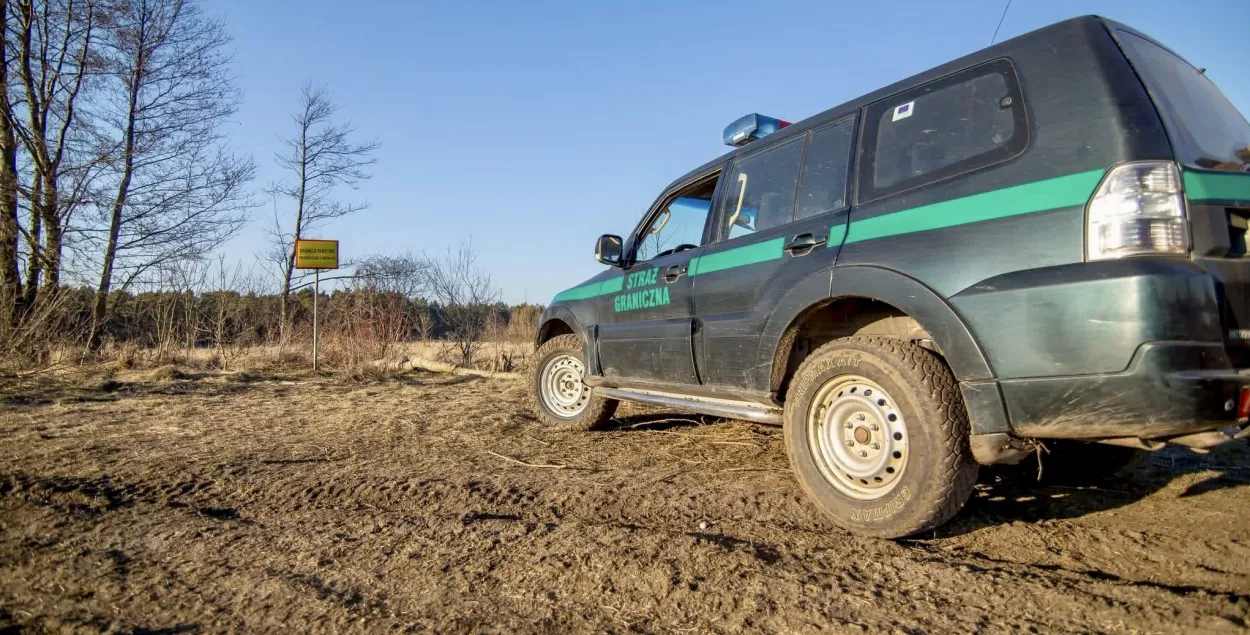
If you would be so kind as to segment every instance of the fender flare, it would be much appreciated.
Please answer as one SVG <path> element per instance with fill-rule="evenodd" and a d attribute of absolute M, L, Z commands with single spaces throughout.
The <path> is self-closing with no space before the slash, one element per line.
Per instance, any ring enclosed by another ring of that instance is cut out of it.
<path fill-rule="evenodd" d="M 547 325 L 554 321 L 558 320 L 566 324 L 582 341 L 584 358 L 587 363 L 587 373 L 593 375 L 600 374 L 595 335 L 578 320 L 574 311 L 565 304 L 553 304 L 546 309 L 540 318 L 534 342 L 536 350 L 540 344 L 540 339 Z"/>
<path fill-rule="evenodd" d="M 917 321 L 932 337 L 958 380 L 994 379 L 994 372 L 981 346 L 958 312 L 934 290 L 915 279 L 893 270 L 875 266 L 852 265 L 837 267 L 813 274 L 796 285 L 776 306 L 762 333 L 760 359 L 765 362 L 759 365 L 759 385 L 768 387 L 771 382 L 773 360 L 777 360 L 786 331 L 802 313 L 813 307 L 844 297 L 856 297 L 879 301 L 894 307 Z"/>
<path fill-rule="evenodd" d="M 538 328 L 535 334 L 534 343 L 536 348 L 541 344 L 542 335 L 549 323 L 557 320 L 565 323 L 577 334 L 584 339 L 586 335 L 574 314 L 567 306 L 556 304 L 546 308 L 540 318 Z"/>

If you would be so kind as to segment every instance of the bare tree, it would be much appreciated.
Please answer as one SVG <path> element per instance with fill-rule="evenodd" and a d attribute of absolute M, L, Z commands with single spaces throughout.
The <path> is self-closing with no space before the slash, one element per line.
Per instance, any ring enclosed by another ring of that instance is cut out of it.
<path fill-rule="evenodd" d="M 333 119 L 337 110 L 327 89 L 306 83 L 302 88 L 298 109 L 292 118 L 295 128 L 294 135 L 280 139 L 286 150 L 274 158 L 278 166 L 289 173 L 289 178 L 273 185 L 270 190 L 275 199 L 284 201 L 292 207 L 293 220 L 289 226 L 283 223 L 275 210 L 274 227 L 270 234 L 270 260 L 279 266 L 281 278 L 281 327 L 284 339 L 288 320 L 289 298 L 295 273 L 295 241 L 331 220 L 361 211 L 368 207 L 368 203 L 346 203 L 335 198 L 335 190 L 342 186 L 352 188 L 370 176 L 364 169 L 375 162 L 373 154 L 381 144 L 375 142 L 356 143 L 351 139 L 356 129 L 349 123 L 335 123 Z"/>
<path fill-rule="evenodd" d="M 8 0 L 0 0 L 0 332 L 4 332 L 16 325 L 16 304 L 22 292 L 18 260 L 19 229 L 18 212 L 17 140 L 13 123 L 15 116 L 9 88 L 10 80 L 10 9 Z"/>
<path fill-rule="evenodd" d="M 232 269 L 227 267 L 224 254 L 218 254 L 215 260 L 215 270 L 210 274 L 211 282 L 208 290 L 200 296 L 204 306 L 200 316 L 201 324 L 198 332 L 211 338 L 217 351 L 217 361 L 221 368 L 226 368 L 237 354 L 241 326 L 240 322 L 246 309 L 243 294 L 254 290 L 255 282 L 249 272 L 243 269 L 242 263 L 236 263 Z"/>
<path fill-rule="evenodd" d="M 101 19 L 100 0 L 6 0 L 3 4 L 3 87 L 0 129 L 0 257 L 4 262 L 0 274 L 0 295 L 15 299 L 9 318 L 17 318 L 16 307 L 32 308 L 37 296 L 45 297 L 60 286 L 62 254 L 72 212 L 82 204 L 91 169 L 100 162 L 90 147 L 89 118 L 81 113 L 81 103 L 91 77 L 98 71 L 97 45 Z M 23 199 L 29 217 L 24 227 L 19 220 L 19 210 Z M 24 255 L 26 279 L 24 284 L 17 278 Z"/>
<path fill-rule="evenodd" d="M 99 223 L 90 230 L 100 249 L 99 281 L 92 313 L 92 347 L 99 346 L 99 333 L 108 311 L 109 292 L 117 282 L 122 290 L 149 271 L 177 259 L 202 257 L 235 234 L 242 226 L 252 205 L 246 187 L 256 171 L 252 160 L 226 151 L 220 127 L 237 109 L 240 97 L 229 72 L 228 37 L 220 21 L 203 16 L 200 0 L 122 0 L 109 29 L 104 51 L 114 88 L 102 103 L 112 131 L 107 141 L 114 150 L 108 176 L 111 180 L 109 203 L 100 207 Z"/>
<path fill-rule="evenodd" d="M 456 347 L 460 365 L 467 368 L 473 366 L 475 356 L 492 323 L 500 297 L 500 292 L 494 285 L 490 275 L 477 264 L 477 252 L 471 241 L 465 241 L 455 251 L 449 248 L 445 256 L 432 263 L 429 282 L 431 293 L 438 303 L 435 310 L 446 327 L 446 334 Z"/>
<path fill-rule="evenodd" d="M 184 346 L 188 352 L 194 349 L 199 335 L 199 324 L 196 292 L 204 289 L 209 281 L 211 262 L 210 258 L 182 258 L 169 261 L 160 267 L 161 275 L 161 290 L 176 293 L 180 296 L 181 323 L 180 327 Z"/>
<path fill-rule="evenodd" d="M 14 127 L 26 150 L 33 174 L 28 196 L 31 213 L 30 259 L 25 304 L 33 302 L 36 284 L 44 295 L 59 287 L 66 218 L 74 207 L 75 197 L 65 197 L 61 188 L 62 168 L 75 130 L 77 101 L 91 67 L 90 53 L 94 45 L 97 10 L 94 0 L 18 0 L 18 69 L 27 109 L 25 120 L 17 120 Z M 43 235 L 42 245 L 38 244 L 40 229 Z"/>
<path fill-rule="evenodd" d="M 433 321 L 426 305 L 421 304 L 416 307 L 416 311 L 413 317 L 413 331 L 418 341 L 428 341 L 433 327 Z"/>
<path fill-rule="evenodd" d="M 207 270 L 203 261 L 174 260 L 158 266 L 152 285 L 150 314 L 153 321 L 156 359 L 161 362 L 169 361 L 179 346 L 184 345 L 188 350 L 195 333 L 195 322 L 193 318 L 195 307 L 194 285 L 204 283 Z"/>
<path fill-rule="evenodd" d="M 366 256 L 354 262 L 354 287 L 359 288 L 364 287 L 383 292 L 394 293 L 405 298 L 413 298 L 422 294 L 428 287 L 431 265 L 427 259 L 407 253 L 396 255 L 379 254 Z"/>

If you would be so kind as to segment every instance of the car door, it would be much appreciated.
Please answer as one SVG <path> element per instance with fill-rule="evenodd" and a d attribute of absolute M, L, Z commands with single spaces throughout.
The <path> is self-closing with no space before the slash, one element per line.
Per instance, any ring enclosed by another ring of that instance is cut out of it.
<path fill-rule="evenodd" d="M 665 193 L 644 219 L 627 244 L 619 290 L 600 297 L 597 343 L 599 362 L 604 377 L 651 382 L 695 384 L 699 381 L 694 362 L 691 337 L 694 305 L 689 265 L 708 241 L 708 227 L 720 169 L 701 175 Z"/>
<path fill-rule="evenodd" d="M 724 180 L 724 193 L 713 232 L 714 241 L 701 254 L 692 271 L 699 341 L 695 343 L 703 383 L 747 390 L 766 390 L 771 368 L 763 361 L 760 337 L 777 303 L 798 284 L 832 268 L 845 235 L 849 208 L 848 177 L 857 118 L 852 115 L 814 129 L 802 135 L 736 159 Z"/>

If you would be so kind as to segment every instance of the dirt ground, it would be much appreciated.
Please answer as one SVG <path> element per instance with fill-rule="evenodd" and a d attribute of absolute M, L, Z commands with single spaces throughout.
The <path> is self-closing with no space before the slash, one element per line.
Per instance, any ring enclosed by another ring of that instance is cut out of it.
<path fill-rule="evenodd" d="M 896 542 L 859 538 L 833 527 L 804 499 L 789 472 L 779 428 L 626 408 L 612 430 L 585 434 L 549 432 L 525 412 L 525 380 L 416 374 L 379 381 L 278 374 L 186 375 L 168 372 L 91 380 L 31 380 L 0 393 L 0 632 L 588 632 L 884 632 L 1242 632 L 1250 617 L 1250 454 L 1240 444 L 1203 456 L 1167 450 L 1127 479 L 1092 488 L 1042 485 L 1011 472 L 986 473 L 971 503 L 953 523 L 920 539 Z"/>

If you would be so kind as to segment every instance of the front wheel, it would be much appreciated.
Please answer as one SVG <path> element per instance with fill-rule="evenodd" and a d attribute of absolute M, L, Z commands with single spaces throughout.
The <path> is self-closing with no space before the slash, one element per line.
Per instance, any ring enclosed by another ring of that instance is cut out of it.
<path fill-rule="evenodd" d="M 840 525 L 858 533 L 887 538 L 903 537 L 937 527 L 958 513 L 972 492 L 979 469 L 968 448 L 969 423 L 956 380 L 936 356 L 915 344 L 889 338 L 856 336 L 836 340 L 817 349 L 797 370 L 787 397 L 784 434 L 791 464 L 804 491 Z"/>
<path fill-rule="evenodd" d="M 537 349 L 535 369 L 531 382 L 532 409 L 543 422 L 553 427 L 568 430 L 591 430 L 602 426 L 610 421 L 620 402 L 596 396 L 591 388 L 584 383 L 585 359 L 581 343 L 576 335 L 567 334 L 552 338 Z"/>

